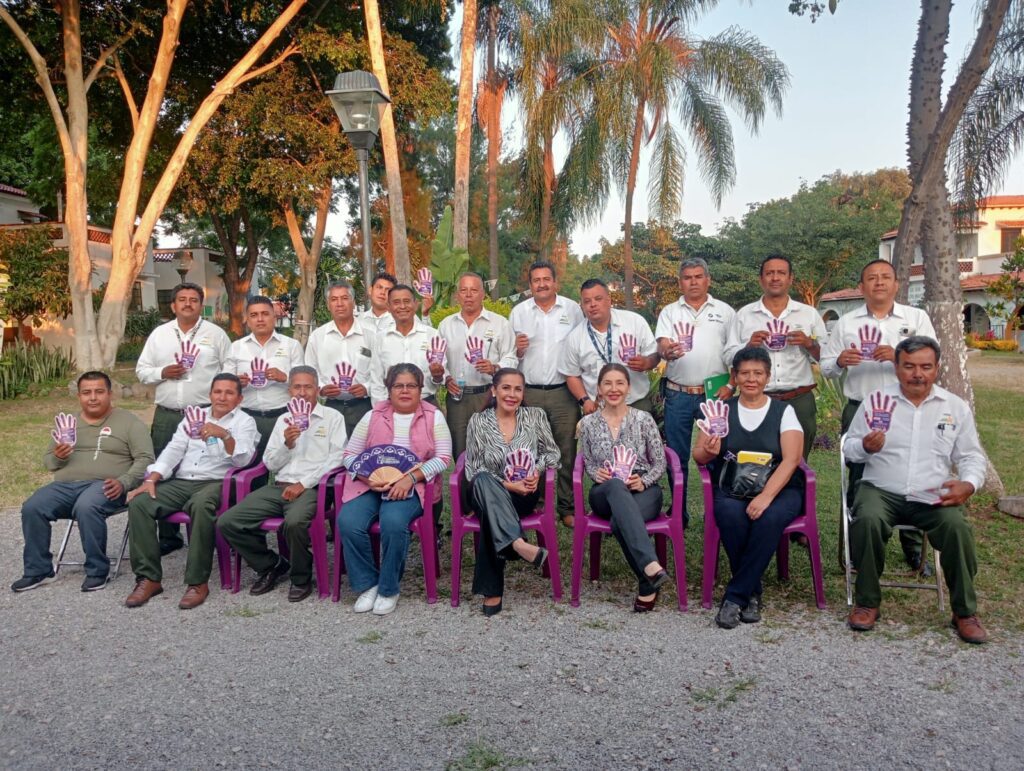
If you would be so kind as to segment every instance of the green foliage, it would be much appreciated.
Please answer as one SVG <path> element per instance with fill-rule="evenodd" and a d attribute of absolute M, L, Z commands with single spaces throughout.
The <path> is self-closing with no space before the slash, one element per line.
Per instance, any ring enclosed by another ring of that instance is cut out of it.
<path fill-rule="evenodd" d="M 8 280 L 0 285 L 0 318 L 12 320 L 19 326 L 27 319 L 32 319 L 34 326 L 40 326 L 45 314 L 63 318 L 71 313 L 71 299 L 67 284 L 68 258 L 67 250 L 54 248 L 48 228 L 42 227 L 0 231 L 0 274 L 6 274 Z"/>
<path fill-rule="evenodd" d="M 430 315 L 431 322 L 435 329 L 439 327 L 440 321 L 460 311 L 459 305 L 449 305 L 441 306 L 435 305 L 432 309 Z M 510 315 L 513 305 L 503 300 L 495 300 L 485 296 L 483 303 L 484 308 L 506 318 Z"/>
<path fill-rule="evenodd" d="M 45 388 L 69 380 L 73 371 L 73 362 L 69 353 L 61 348 L 50 348 L 43 345 L 29 345 L 19 340 L 15 345 L 7 346 L 0 357 L 0 400 L 12 399 L 26 392 L 37 392 Z"/>
<path fill-rule="evenodd" d="M 469 251 L 453 246 L 453 215 L 451 207 L 446 206 L 431 246 L 430 269 L 433 275 L 435 303 L 440 306 L 450 305 L 459 276 L 469 268 Z"/>
<path fill-rule="evenodd" d="M 986 311 L 992 316 L 1005 321 L 1007 334 L 1011 333 L 1019 327 L 1018 311 L 1024 304 L 1024 237 L 1017 239 L 1015 252 L 1007 256 L 1001 265 L 1002 275 L 989 285 L 988 293 L 1000 298 L 998 302 L 986 303 Z"/>
<path fill-rule="evenodd" d="M 162 322 L 159 310 L 155 308 L 147 310 L 139 310 L 127 312 L 124 337 L 127 339 L 146 339 Z"/>

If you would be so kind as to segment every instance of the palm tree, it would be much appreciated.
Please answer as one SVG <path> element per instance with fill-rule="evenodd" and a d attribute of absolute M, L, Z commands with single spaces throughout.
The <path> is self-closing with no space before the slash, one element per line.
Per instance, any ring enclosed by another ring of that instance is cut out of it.
<path fill-rule="evenodd" d="M 591 144 L 600 140 L 603 147 L 591 156 L 606 166 L 621 187 L 624 178 L 624 287 L 626 307 L 633 308 L 632 209 L 640 157 L 644 146 L 653 144 L 649 206 L 654 217 L 664 222 L 673 219 L 681 209 L 686 151 L 671 117 L 676 116 L 696 148 L 699 169 L 717 204 L 736 181 L 732 131 L 726 105 L 739 111 L 752 134 L 757 132 L 769 106 L 780 115 L 783 95 L 789 83 L 789 72 L 775 54 L 752 35 L 733 26 L 708 40 L 692 36 L 688 26 L 717 2 L 713 0 L 641 0 L 635 4 L 619 4 L 616 16 L 609 21 L 597 79 L 594 116 L 580 135 Z"/>
<path fill-rule="evenodd" d="M 474 57 L 476 44 L 477 10 L 477 0 L 463 0 L 463 20 L 460 44 L 460 68 L 456 124 L 455 167 L 455 178 L 453 204 L 454 228 L 454 247 L 463 249 L 468 248 L 468 218 L 470 161 L 471 157 Z"/>

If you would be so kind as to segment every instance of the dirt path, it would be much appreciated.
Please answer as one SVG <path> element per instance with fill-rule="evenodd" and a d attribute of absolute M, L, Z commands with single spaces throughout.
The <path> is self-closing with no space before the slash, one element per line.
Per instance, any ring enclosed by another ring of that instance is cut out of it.
<path fill-rule="evenodd" d="M 1024 355 L 1019 354 L 1014 356 L 987 356 L 983 354 L 974 354 L 968 358 L 968 370 L 975 386 L 998 388 L 1024 393 Z"/>

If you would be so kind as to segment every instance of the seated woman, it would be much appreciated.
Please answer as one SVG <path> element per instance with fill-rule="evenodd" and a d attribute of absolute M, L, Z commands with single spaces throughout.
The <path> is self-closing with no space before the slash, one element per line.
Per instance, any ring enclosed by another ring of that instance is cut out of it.
<path fill-rule="evenodd" d="M 409 450 L 417 456 L 420 463 L 395 482 L 375 483 L 368 478 L 353 477 L 345 486 L 337 523 L 342 540 L 351 589 L 360 593 L 353 609 L 358 613 L 372 610 L 375 615 L 389 615 L 396 607 L 409 544 L 409 525 L 434 501 L 424 502 L 424 483 L 442 473 L 451 461 L 451 437 L 443 414 L 434 406 L 420 400 L 424 374 L 415 364 L 401 363 L 389 368 L 384 383 L 389 397 L 361 418 L 347 444 L 342 461 L 347 468 L 365 449 L 381 445 L 395 445 Z M 375 564 L 368 529 L 379 518 L 381 550 L 379 570 Z"/>
<path fill-rule="evenodd" d="M 520 518 L 533 512 L 541 495 L 540 476 L 547 468 L 558 469 L 561 455 L 544 411 L 524 405 L 525 380 L 521 372 L 511 368 L 501 368 L 493 375 L 490 400 L 482 411 L 472 416 L 468 424 L 465 457 L 465 479 L 471 480 L 473 504 L 481 523 L 481 533 L 474 572 L 473 593 L 484 595 L 483 614 L 491 617 L 501 611 L 504 582 L 504 568 L 506 560 L 521 558 L 540 568 L 547 558 L 548 550 L 525 541 L 520 524 Z M 534 466 L 520 481 L 509 481 L 506 475 L 509 454 L 519 450 L 528 450 Z"/>
<path fill-rule="evenodd" d="M 663 497 L 659 482 L 666 469 L 664 447 L 655 421 L 650 413 L 627 406 L 626 401 L 630 388 L 629 372 L 622 364 L 608 363 L 599 372 L 597 390 L 600 409 L 582 419 L 579 432 L 586 472 L 596 482 L 589 494 L 590 505 L 595 515 L 611 521 L 612 532 L 622 549 L 627 562 L 639 581 L 638 593 L 633 606 L 634 612 L 646 612 L 654 609 L 659 590 L 670 578 L 658 561 L 644 523 L 658 516 L 661 511 Z M 614 476 L 617 447 L 635 452 L 635 463 L 626 480 Z"/>
<path fill-rule="evenodd" d="M 756 623 L 761 617 L 762 576 L 775 552 L 783 531 L 800 513 L 803 497 L 801 474 L 796 474 L 802 457 L 803 431 L 792 407 L 763 393 L 772 369 L 769 355 L 763 347 L 746 347 L 735 354 L 732 364 L 732 376 L 739 393 L 729 400 L 728 433 L 723 437 L 710 435 L 700 420 L 701 435 L 692 455 L 697 464 L 710 465 L 714 491 L 714 515 L 730 564 L 732 576 L 716 618 L 719 628 L 732 629 L 740 623 Z M 744 452 L 770 455 L 773 470 L 760 490 L 757 482 L 743 486 L 731 483 L 732 478 L 751 479 L 737 463 Z"/>

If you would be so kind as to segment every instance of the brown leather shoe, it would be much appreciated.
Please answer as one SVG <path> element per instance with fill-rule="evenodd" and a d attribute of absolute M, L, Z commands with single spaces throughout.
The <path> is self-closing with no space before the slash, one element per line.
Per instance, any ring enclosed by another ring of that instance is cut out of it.
<path fill-rule="evenodd" d="M 959 637 L 965 642 L 973 644 L 982 644 L 988 642 L 988 636 L 987 632 L 981 625 L 976 616 L 959 617 L 954 615 L 951 624 L 956 630 Z"/>
<path fill-rule="evenodd" d="M 869 608 L 857 605 L 849 615 L 847 623 L 850 629 L 857 631 L 869 631 L 873 629 L 876 622 L 880 617 L 879 608 Z"/>
<path fill-rule="evenodd" d="M 161 583 L 144 578 L 138 578 L 134 589 L 130 595 L 126 598 L 125 605 L 130 608 L 140 607 L 145 604 L 153 597 L 162 593 L 163 589 Z"/>
<path fill-rule="evenodd" d="M 574 528 L 574 524 L 575 520 L 573 514 L 566 514 L 561 517 L 561 523 L 567 528 Z"/>
<path fill-rule="evenodd" d="M 207 598 L 209 594 L 209 588 L 207 583 L 196 585 L 189 585 L 179 604 L 179 608 L 185 610 L 192 609 L 202 604 Z"/>

